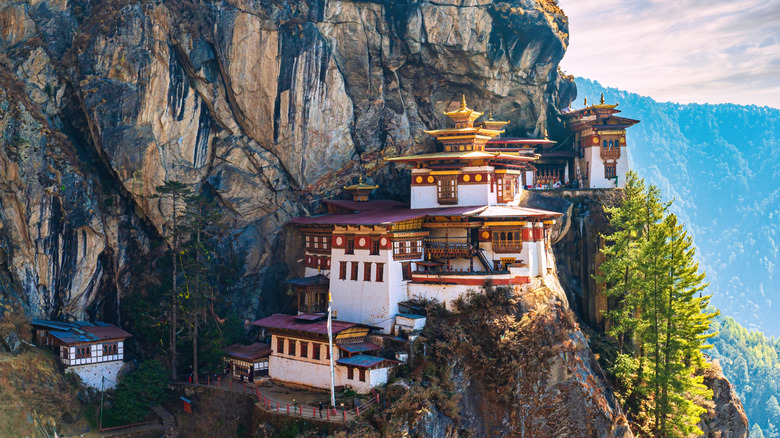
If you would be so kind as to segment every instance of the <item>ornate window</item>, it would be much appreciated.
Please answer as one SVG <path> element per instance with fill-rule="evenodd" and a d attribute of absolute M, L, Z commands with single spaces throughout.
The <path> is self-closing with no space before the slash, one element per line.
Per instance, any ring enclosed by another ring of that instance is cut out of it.
<path fill-rule="evenodd" d="M 112 343 L 107 343 L 103 344 L 103 355 L 114 355 L 118 353 L 118 347 L 117 342 L 110 342 Z"/>
<path fill-rule="evenodd" d="M 402 264 L 402 279 L 405 280 L 411 280 L 412 278 L 411 262 L 405 262 L 403 263 Z"/>
<path fill-rule="evenodd" d="M 616 166 L 615 162 L 610 164 L 605 164 L 604 171 L 605 169 L 605 178 L 615 178 L 616 176 Z"/>
<path fill-rule="evenodd" d="M 457 204 L 458 200 L 458 196 L 457 175 L 440 175 L 437 182 L 438 198 L 438 203 L 448 205 Z"/>
<path fill-rule="evenodd" d="M 76 359 L 87 358 L 91 357 L 91 346 L 89 345 L 85 345 L 87 346 L 82 346 L 76 347 Z"/>
<path fill-rule="evenodd" d="M 371 237 L 371 248 L 370 255 L 379 255 L 380 247 L 380 238 L 376 236 L 372 236 L 374 237 Z"/>
<path fill-rule="evenodd" d="M 345 254 L 354 254 L 355 243 L 354 239 L 356 238 L 353 236 L 347 236 L 346 239 L 346 245 Z"/>
<path fill-rule="evenodd" d="M 519 253 L 522 249 L 522 232 L 519 230 L 505 229 L 507 230 L 494 230 L 492 236 L 492 247 L 494 252 L 499 253 Z"/>
<path fill-rule="evenodd" d="M 384 272 L 384 263 L 377 263 L 376 276 L 376 282 L 383 282 Z"/>

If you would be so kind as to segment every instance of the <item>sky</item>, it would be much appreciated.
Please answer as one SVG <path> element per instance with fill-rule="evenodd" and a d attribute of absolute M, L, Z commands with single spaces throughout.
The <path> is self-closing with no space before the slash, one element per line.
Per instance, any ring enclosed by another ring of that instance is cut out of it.
<path fill-rule="evenodd" d="M 559 0 L 559 4 L 569 18 L 570 34 L 569 46 L 561 65 L 565 73 L 598 81 L 602 84 L 651 97 L 656 100 L 684 103 L 721 103 L 752 104 L 780 108 L 780 0 Z"/>

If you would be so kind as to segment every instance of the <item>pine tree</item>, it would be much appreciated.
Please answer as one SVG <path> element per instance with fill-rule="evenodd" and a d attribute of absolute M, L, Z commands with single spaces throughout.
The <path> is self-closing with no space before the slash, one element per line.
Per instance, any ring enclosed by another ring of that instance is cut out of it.
<path fill-rule="evenodd" d="M 169 227 L 167 241 L 172 259 L 172 281 L 170 327 L 169 337 L 171 362 L 171 374 L 172 380 L 177 381 L 177 342 L 178 318 L 177 311 L 179 304 L 178 300 L 177 275 L 177 254 L 179 253 L 181 233 L 179 225 L 180 219 L 183 213 L 184 201 L 186 197 L 190 195 L 191 191 L 185 184 L 178 181 L 165 181 L 163 185 L 156 187 L 157 193 L 155 197 L 169 200 L 171 204 L 171 215 L 169 219 Z"/>
<path fill-rule="evenodd" d="M 646 188 L 643 181 L 630 171 L 628 177 L 623 204 L 608 211 L 614 232 L 605 238 L 610 245 L 603 250 L 606 259 L 599 268 L 601 273 L 596 279 L 605 285 L 605 294 L 617 298 L 617 307 L 605 314 L 612 323 L 609 333 L 616 338 L 620 354 L 613 369 L 620 378 L 626 392 L 622 398 L 628 404 L 627 412 L 639 419 L 648 413 L 652 420 L 647 428 L 652 435 L 665 438 L 684 437 L 700 432 L 697 427 L 700 415 L 706 410 L 698 405 L 712 394 L 704 385 L 700 371 L 708 367 L 701 350 L 709 347 L 704 343 L 712 334 L 708 333 L 711 320 L 717 314 L 706 312 L 710 296 L 703 296 L 705 274 L 700 273 L 691 239 L 673 214 L 668 213 L 669 204 L 662 201 L 658 188 L 652 185 Z M 629 339 L 632 345 L 627 351 L 624 346 Z"/>

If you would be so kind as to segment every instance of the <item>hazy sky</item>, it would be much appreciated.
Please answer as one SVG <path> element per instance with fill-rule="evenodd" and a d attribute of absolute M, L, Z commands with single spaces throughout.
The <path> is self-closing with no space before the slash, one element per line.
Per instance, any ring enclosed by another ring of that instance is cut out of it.
<path fill-rule="evenodd" d="M 614 87 L 649 96 L 659 101 L 755 104 L 780 108 L 780 0 L 559 0 L 559 4 L 569 17 L 570 31 L 570 44 L 561 65 L 566 73 L 599 81 L 602 85 Z"/>

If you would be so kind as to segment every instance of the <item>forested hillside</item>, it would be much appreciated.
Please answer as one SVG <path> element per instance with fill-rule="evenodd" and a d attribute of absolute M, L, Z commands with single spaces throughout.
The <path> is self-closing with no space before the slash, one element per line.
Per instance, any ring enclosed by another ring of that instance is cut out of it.
<path fill-rule="evenodd" d="M 733 384 L 741 399 L 751 425 L 751 438 L 780 438 L 780 406 L 778 402 L 780 395 L 780 340 L 766 337 L 760 332 L 747 330 L 730 317 L 718 317 L 711 327 L 720 332 L 709 341 L 714 347 L 710 353 L 713 358 L 719 360 L 728 379 Z"/>
<path fill-rule="evenodd" d="M 594 101 L 603 92 L 607 103 L 619 102 L 622 115 L 642 120 L 628 131 L 630 166 L 649 182 L 660 187 L 666 199 L 675 199 L 673 210 L 687 226 L 699 250 L 698 254 L 710 282 L 709 293 L 713 294 L 712 304 L 748 328 L 761 330 L 770 335 L 780 335 L 780 319 L 776 317 L 780 303 L 772 302 L 778 291 L 776 272 L 780 239 L 780 110 L 756 106 L 660 103 L 649 98 L 602 86 L 598 82 L 577 78 L 578 97 L 574 107 L 581 108 L 584 98 Z"/>

